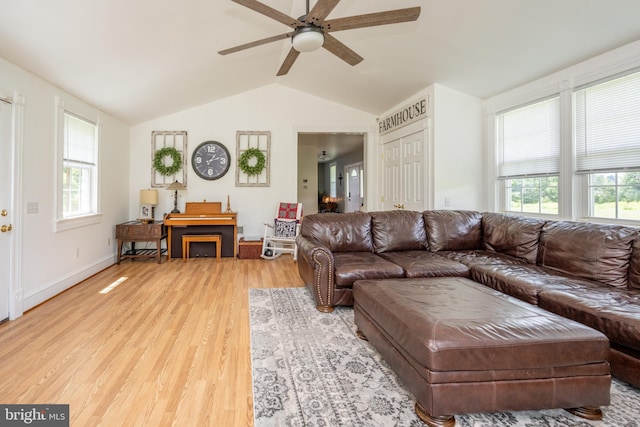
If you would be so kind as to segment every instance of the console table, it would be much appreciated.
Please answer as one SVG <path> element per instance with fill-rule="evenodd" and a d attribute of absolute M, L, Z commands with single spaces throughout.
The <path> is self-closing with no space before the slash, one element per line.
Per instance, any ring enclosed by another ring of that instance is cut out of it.
<path fill-rule="evenodd" d="M 158 263 L 161 263 L 161 256 L 163 251 L 161 247 L 161 241 L 167 237 L 166 228 L 161 220 L 148 223 L 144 223 L 137 221 L 131 221 L 116 225 L 116 238 L 118 242 L 117 264 L 120 264 L 122 259 L 133 258 L 156 258 Z M 135 242 L 156 242 L 156 250 L 150 249 L 135 250 Z M 122 247 L 125 242 L 131 243 L 131 249 L 123 254 Z"/>

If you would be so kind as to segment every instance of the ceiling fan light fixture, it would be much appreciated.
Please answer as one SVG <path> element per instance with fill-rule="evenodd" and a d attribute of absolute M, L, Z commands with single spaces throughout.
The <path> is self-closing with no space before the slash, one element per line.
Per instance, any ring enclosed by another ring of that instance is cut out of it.
<path fill-rule="evenodd" d="M 296 30 L 292 38 L 292 42 L 293 48 L 299 52 L 312 52 L 322 47 L 324 43 L 324 35 L 321 28 L 313 26 L 306 26 Z"/>

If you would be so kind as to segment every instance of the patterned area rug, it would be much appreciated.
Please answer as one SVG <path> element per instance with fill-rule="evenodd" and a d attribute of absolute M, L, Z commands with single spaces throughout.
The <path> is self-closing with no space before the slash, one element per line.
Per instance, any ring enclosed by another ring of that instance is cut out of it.
<path fill-rule="evenodd" d="M 249 289 L 254 415 L 255 427 L 279 426 L 425 426 L 415 414 L 413 397 L 396 378 L 393 372 L 369 343 L 356 338 L 352 308 L 337 307 L 333 313 L 321 313 L 316 310 L 311 294 L 306 288 L 284 288 L 280 289 Z M 640 390 L 614 379 L 611 391 L 611 406 L 602 408 L 604 414 L 603 421 L 588 421 L 572 415 L 562 409 L 554 410 L 455 415 L 458 427 L 586 427 L 590 426 L 611 427 L 640 427 Z"/>

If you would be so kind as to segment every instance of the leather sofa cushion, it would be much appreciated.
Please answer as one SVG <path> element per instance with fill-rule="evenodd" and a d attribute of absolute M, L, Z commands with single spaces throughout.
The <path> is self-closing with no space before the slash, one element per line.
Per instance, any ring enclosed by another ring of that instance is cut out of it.
<path fill-rule="evenodd" d="M 590 290 L 587 294 L 579 289 L 571 290 L 552 290 L 541 292 L 538 298 L 540 307 L 569 319 L 575 320 L 602 332 L 614 343 L 640 351 L 640 294 L 639 290 L 614 289 L 602 287 Z"/>
<path fill-rule="evenodd" d="M 408 278 L 431 277 L 453 276 L 460 277 L 469 277 L 469 268 L 463 264 L 440 256 L 437 254 L 422 250 L 409 251 L 389 252 L 377 254 L 381 257 L 389 261 L 402 267 L 404 271 L 404 276 Z"/>
<path fill-rule="evenodd" d="M 545 223 L 545 221 L 532 218 L 495 213 L 485 212 L 482 217 L 483 242 L 487 250 L 506 254 L 514 257 L 521 258 L 532 264 L 536 263 L 540 233 Z"/>
<path fill-rule="evenodd" d="M 334 258 L 335 284 L 337 288 L 351 288 L 354 282 L 361 279 L 378 279 L 399 278 L 403 276 L 403 268 L 384 259 L 371 252 L 335 252 Z"/>
<path fill-rule="evenodd" d="M 368 213 L 362 212 L 355 212 L 353 213 L 321 213 L 304 216 L 302 220 L 300 233 L 304 236 L 313 238 L 324 244 L 332 252 L 373 252 L 373 245 L 371 237 L 371 217 Z"/>
<path fill-rule="evenodd" d="M 568 278 L 564 275 L 555 274 L 538 266 L 527 264 L 518 265 L 498 264 L 476 264 L 471 267 L 471 279 L 482 284 L 531 304 L 538 305 L 538 296 L 542 291 L 554 289 L 558 290 L 573 289 L 580 289 L 586 294 L 599 285 L 584 280 Z"/>
<path fill-rule="evenodd" d="M 423 213 L 425 222 L 429 250 L 433 252 L 449 250 L 462 250 L 483 249 L 482 236 L 482 213 L 474 211 L 448 210 L 438 210 L 436 211 L 426 211 Z"/>
<path fill-rule="evenodd" d="M 633 289 L 640 289 L 640 236 L 634 240 L 632 248 L 632 255 L 630 263 L 629 278 L 629 286 Z"/>
<path fill-rule="evenodd" d="M 372 234 L 374 249 L 376 253 L 392 251 L 417 250 L 423 249 L 427 246 L 426 241 L 426 234 L 422 212 L 399 210 L 375 212 L 370 213 L 372 220 Z"/>
<path fill-rule="evenodd" d="M 627 287 L 632 242 L 637 235 L 637 231 L 628 227 L 564 221 L 546 223 L 541 234 L 537 264 L 561 272 L 616 287 Z"/>
<path fill-rule="evenodd" d="M 453 261 L 459 262 L 468 266 L 472 266 L 477 264 L 506 265 L 518 265 L 527 263 L 524 260 L 500 253 L 483 250 L 471 250 L 467 251 L 441 251 L 437 254 Z"/>

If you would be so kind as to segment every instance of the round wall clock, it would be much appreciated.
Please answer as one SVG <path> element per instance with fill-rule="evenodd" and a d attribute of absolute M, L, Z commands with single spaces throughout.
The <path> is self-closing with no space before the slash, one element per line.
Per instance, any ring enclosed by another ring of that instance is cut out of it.
<path fill-rule="evenodd" d="M 228 172 L 230 165 L 230 157 L 229 152 L 224 145 L 216 141 L 206 141 L 197 146 L 192 155 L 191 161 L 193 169 L 198 176 L 207 180 L 215 180 L 221 178 Z"/>

